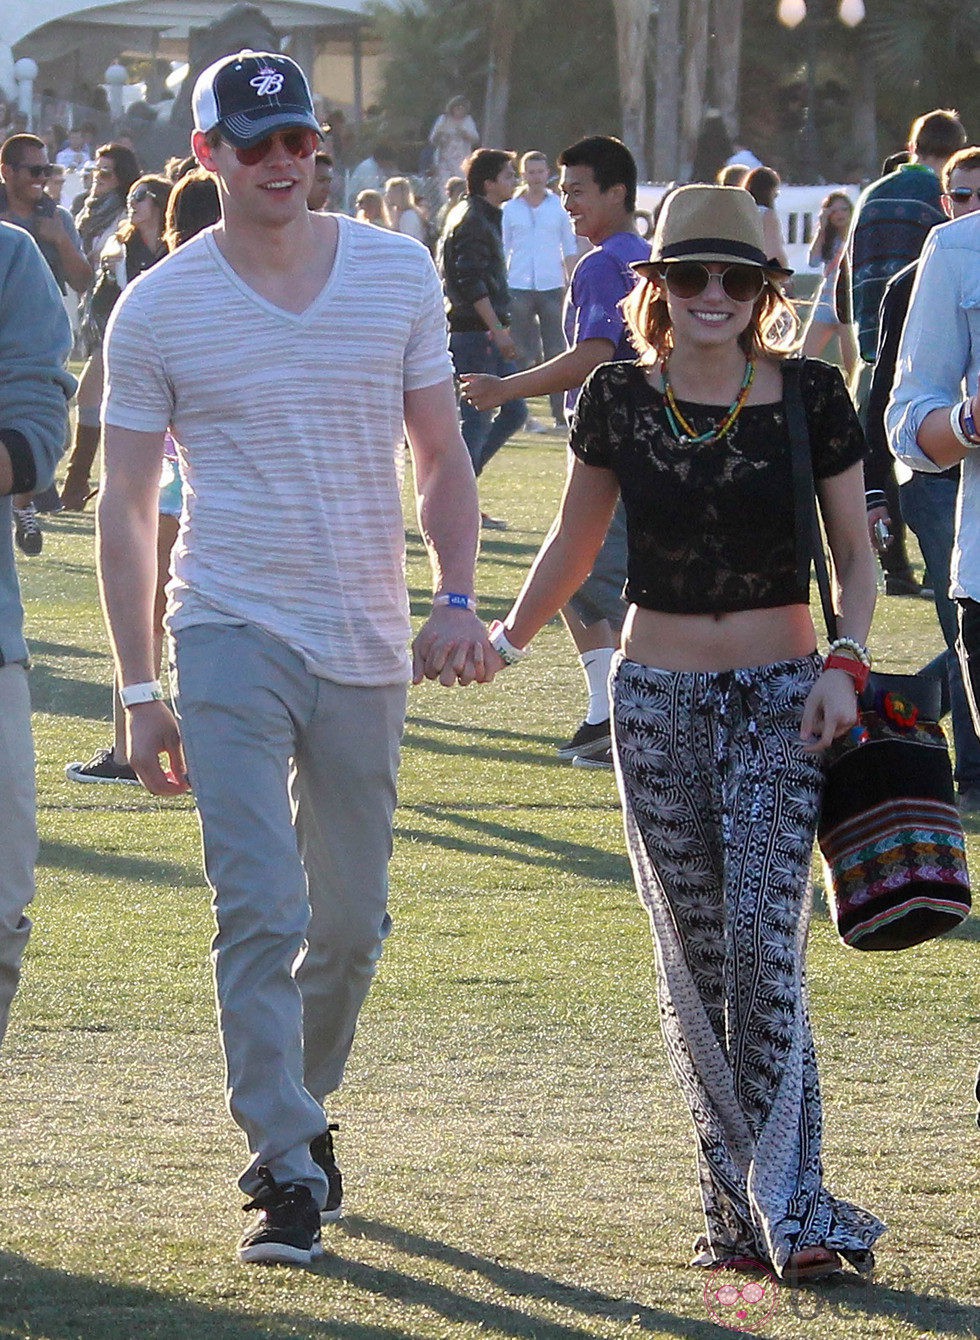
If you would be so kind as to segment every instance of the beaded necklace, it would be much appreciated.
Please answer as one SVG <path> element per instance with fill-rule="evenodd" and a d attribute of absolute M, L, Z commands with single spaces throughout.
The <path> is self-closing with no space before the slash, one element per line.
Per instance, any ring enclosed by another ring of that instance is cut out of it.
<path fill-rule="evenodd" d="M 734 400 L 716 427 L 698 435 L 681 413 L 668 377 L 668 366 L 666 358 L 660 368 L 664 388 L 666 417 L 672 433 L 682 445 L 700 445 L 713 442 L 724 436 L 735 423 L 746 403 L 755 376 L 755 363 L 748 359 L 740 388 Z"/>

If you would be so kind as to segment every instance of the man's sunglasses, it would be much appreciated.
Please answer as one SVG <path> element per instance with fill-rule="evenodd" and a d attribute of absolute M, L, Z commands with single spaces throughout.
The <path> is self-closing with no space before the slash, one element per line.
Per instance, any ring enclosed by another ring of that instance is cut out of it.
<path fill-rule="evenodd" d="M 26 165 L 20 164 L 17 169 L 27 172 L 35 180 L 50 178 L 53 175 L 55 170 L 54 166 L 50 164 L 32 165 Z"/>
<path fill-rule="evenodd" d="M 310 128 L 297 128 L 268 136 L 248 148 L 232 147 L 239 163 L 245 166 L 255 166 L 265 159 L 272 150 L 274 143 L 278 140 L 287 153 L 296 158 L 305 158 L 313 154 L 318 143 L 318 135 Z"/>
<path fill-rule="evenodd" d="M 946 195 L 954 202 L 958 204 L 965 204 L 975 197 L 980 203 L 980 188 L 974 190 L 967 187 L 956 187 L 948 190 Z"/>
<path fill-rule="evenodd" d="M 691 261 L 667 262 L 663 268 L 663 282 L 668 291 L 675 297 L 686 299 L 697 297 L 707 289 L 713 274 L 703 263 Z M 717 276 L 726 295 L 735 302 L 747 302 L 756 300 L 764 290 L 766 279 L 760 267 L 743 264 L 731 264 Z"/>

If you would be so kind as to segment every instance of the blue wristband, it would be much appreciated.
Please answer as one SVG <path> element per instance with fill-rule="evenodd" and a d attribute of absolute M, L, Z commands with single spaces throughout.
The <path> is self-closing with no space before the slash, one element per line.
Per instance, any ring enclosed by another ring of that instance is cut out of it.
<path fill-rule="evenodd" d="M 977 427 L 971 411 L 972 400 L 968 398 L 962 402 L 961 409 L 961 423 L 966 436 L 968 437 L 973 445 L 980 444 L 980 433 L 978 433 Z"/>
<path fill-rule="evenodd" d="M 446 606 L 454 608 L 466 609 L 475 614 L 477 608 L 477 604 L 474 598 L 463 593 L 449 592 L 444 592 L 433 597 L 433 606 Z"/>

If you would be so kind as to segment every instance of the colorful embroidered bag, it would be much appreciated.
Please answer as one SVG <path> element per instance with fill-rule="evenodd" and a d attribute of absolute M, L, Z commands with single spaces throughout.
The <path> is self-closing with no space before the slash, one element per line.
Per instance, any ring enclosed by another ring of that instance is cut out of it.
<path fill-rule="evenodd" d="M 827 751 L 825 788 L 816 838 L 824 860 L 828 903 L 840 936 L 847 945 L 864 950 L 901 950 L 947 932 L 968 916 L 971 904 L 964 834 L 955 801 L 952 769 L 946 739 L 939 724 L 941 685 L 937 678 L 873 673 L 861 698 L 859 723 Z M 812 558 L 830 639 L 836 638 L 836 621 L 817 513 L 808 433 L 798 378 L 799 364 L 789 359 L 784 366 L 784 400 L 792 446 L 797 535 L 806 537 L 797 554 L 808 570 Z"/>

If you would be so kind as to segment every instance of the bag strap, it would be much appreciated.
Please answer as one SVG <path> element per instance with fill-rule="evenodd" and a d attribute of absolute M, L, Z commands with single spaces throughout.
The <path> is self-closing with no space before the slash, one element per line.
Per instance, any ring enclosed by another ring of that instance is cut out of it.
<path fill-rule="evenodd" d="M 798 579 L 801 586 L 808 585 L 812 560 L 829 641 L 835 640 L 837 635 L 837 616 L 834 608 L 826 559 L 818 515 L 809 430 L 802 396 L 800 379 L 803 360 L 800 356 L 783 360 L 783 399 L 790 442 L 794 508 L 794 529 Z"/>

